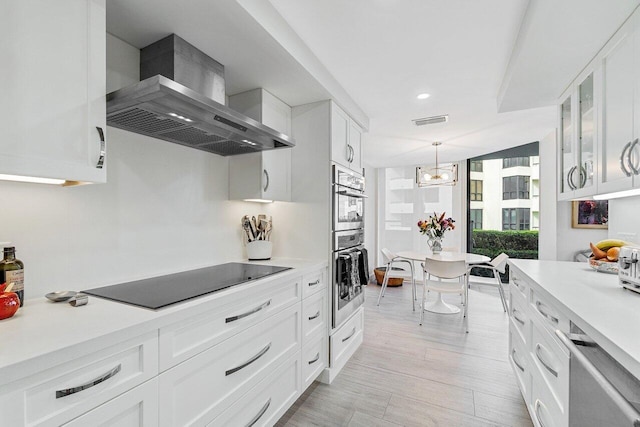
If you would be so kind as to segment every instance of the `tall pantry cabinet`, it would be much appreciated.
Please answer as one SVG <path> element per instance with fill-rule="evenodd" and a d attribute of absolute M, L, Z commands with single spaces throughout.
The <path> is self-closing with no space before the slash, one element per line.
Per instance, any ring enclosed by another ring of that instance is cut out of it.
<path fill-rule="evenodd" d="M 106 19 L 105 0 L 31 0 L 3 2 L 0 18 L 0 57 L 4 59 L 0 71 L 0 91 L 2 98 L 0 105 L 0 174 L 63 179 L 69 181 L 106 182 L 106 97 Z"/>

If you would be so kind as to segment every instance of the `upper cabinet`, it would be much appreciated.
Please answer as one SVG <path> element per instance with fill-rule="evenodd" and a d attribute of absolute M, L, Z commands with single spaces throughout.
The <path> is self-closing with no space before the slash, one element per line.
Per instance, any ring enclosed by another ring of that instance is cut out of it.
<path fill-rule="evenodd" d="M 229 157 L 229 197 L 233 200 L 271 201 L 291 201 L 291 148 L 278 149 Z M 229 106 L 271 128 L 287 135 L 291 135 L 291 108 L 273 95 L 263 89 L 256 89 L 229 97 Z"/>
<path fill-rule="evenodd" d="M 332 152 L 331 157 L 334 162 L 351 169 L 362 174 L 362 129 L 342 110 L 335 103 L 331 102 L 331 146 Z"/>
<path fill-rule="evenodd" d="M 594 82 L 594 72 L 590 71 L 580 77 L 561 98 L 558 109 L 559 119 L 559 138 L 558 151 L 559 167 L 558 198 L 562 200 L 583 197 L 591 195 L 596 191 L 597 162 L 596 155 L 596 116 Z"/>
<path fill-rule="evenodd" d="M 106 84 L 106 21 L 105 0 L 33 0 L 4 2 L 0 17 L 0 55 L 3 59 L 2 74 L 0 80 L 2 99 L 0 103 L 0 174 L 100 183 L 106 181 L 106 106 L 105 102 Z"/>
<path fill-rule="evenodd" d="M 564 200 L 583 198 L 632 189 L 640 186 L 640 8 L 628 19 L 560 98 L 558 104 L 558 200 Z"/>
<path fill-rule="evenodd" d="M 637 143 L 640 133 L 640 20 L 636 12 L 623 26 L 606 45 L 597 61 L 602 70 L 602 85 L 603 99 L 600 105 L 600 148 L 601 168 L 599 176 L 598 193 L 607 193 L 625 190 L 640 186 L 640 148 Z"/>

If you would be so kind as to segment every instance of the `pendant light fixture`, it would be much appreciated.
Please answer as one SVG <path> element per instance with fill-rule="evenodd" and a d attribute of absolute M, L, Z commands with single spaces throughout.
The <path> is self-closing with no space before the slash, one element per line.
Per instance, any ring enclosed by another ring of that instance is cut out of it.
<path fill-rule="evenodd" d="M 436 161 L 435 168 L 429 168 L 425 166 L 419 167 L 416 168 L 416 182 L 419 187 L 444 186 L 452 186 L 456 185 L 458 179 L 457 168 L 457 164 L 451 164 L 439 165 L 438 158 L 438 147 L 443 143 L 439 142 L 433 142 L 432 144 L 436 149 Z"/>

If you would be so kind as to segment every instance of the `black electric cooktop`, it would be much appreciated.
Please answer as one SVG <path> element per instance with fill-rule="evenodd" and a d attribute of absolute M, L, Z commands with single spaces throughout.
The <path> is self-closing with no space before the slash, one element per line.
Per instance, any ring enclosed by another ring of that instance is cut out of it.
<path fill-rule="evenodd" d="M 107 299 L 151 309 L 157 309 L 200 296 L 264 277 L 290 269 L 290 267 L 285 267 L 239 263 L 228 263 L 210 267 L 141 280 L 120 284 L 85 290 L 81 292 Z"/>

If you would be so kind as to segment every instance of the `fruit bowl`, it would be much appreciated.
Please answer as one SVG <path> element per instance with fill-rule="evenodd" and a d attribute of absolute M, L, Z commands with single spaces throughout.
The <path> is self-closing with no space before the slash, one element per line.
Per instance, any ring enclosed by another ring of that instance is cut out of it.
<path fill-rule="evenodd" d="M 606 259 L 595 259 L 592 255 L 588 261 L 589 265 L 595 270 L 599 272 L 607 273 L 612 274 L 618 274 L 618 263 L 613 261 L 609 261 L 605 258 Z"/>

